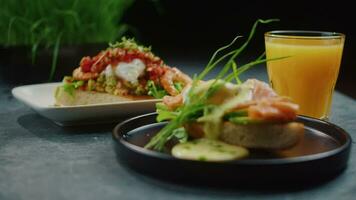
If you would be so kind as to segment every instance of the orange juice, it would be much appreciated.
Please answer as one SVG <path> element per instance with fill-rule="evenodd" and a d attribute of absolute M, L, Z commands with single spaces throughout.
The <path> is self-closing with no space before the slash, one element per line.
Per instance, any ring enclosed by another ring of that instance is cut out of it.
<path fill-rule="evenodd" d="M 269 36 L 267 32 L 265 39 L 266 51 L 266 56 L 268 59 L 288 56 L 287 58 L 268 62 L 267 66 L 270 84 L 279 95 L 287 96 L 291 97 L 294 101 L 300 105 L 299 114 L 305 115 L 318 118 L 327 118 L 329 114 L 332 100 L 332 96 L 336 81 L 338 76 L 342 55 L 344 41 L 344 37 L 341 33 L 341 37 L 327 37 L 322 36 L 318 37 L 310 36 L 292 36 L 278 37 Z"/>

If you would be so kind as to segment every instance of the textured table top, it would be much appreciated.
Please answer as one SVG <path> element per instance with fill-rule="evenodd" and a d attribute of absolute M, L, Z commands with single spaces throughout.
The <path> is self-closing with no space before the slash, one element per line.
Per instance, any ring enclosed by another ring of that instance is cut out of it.
<path fill-rule="evenodd" d="M 107 125 L 63 128 L 42 117 L 12 97 L 11 92 L 13 85 L 9 85 L 0 81 L 0 199 L 76 199 L 81 200 L 100 199 L 104 200 L 109 199 L 168 199 L 172 200 L 181 199 L 187 200 L 194 199 L 321 199 L 355 199 L 356 191 L 356 148 L 352 148 L 348 167 L 341 175 L 329 182 L 310 188 L 293 190 L 287 189 L 278 189 L 273 190 L 233 188 L 228 189 L 187 185 L 165 182 L 139 174 L 123 166 L 117 162 L 112 145 L 111 131 L 115 124 Z M 336 91 L 333 102 L 331 122 L 340 126 L 350 133 L 352 137 L 356 139 L 356 102 Z M 253 76 L 266 80 L 265 71 L 250 71 L 246 76 Z M 194 68 L 187 69 L 190 73 L 194 72 Z"/>

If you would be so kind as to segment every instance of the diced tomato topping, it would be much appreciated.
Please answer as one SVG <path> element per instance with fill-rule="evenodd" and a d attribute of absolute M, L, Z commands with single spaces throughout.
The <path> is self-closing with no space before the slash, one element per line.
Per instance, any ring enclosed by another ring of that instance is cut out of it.
<path fill-rule="evenodd" d="M 152 81 L 158 82 L 159 78 L 166 72 L 167 68 L 165 67 L 154 64 L 149 64 L 147 67 L 148 77 L 149 75 L 148 79 L 150 80 L 154 80 Z"/>
<path fill-rule="evenodd" d="M 80 63 L 81 69 L 84 72 L 89 72 L 91 71 L 91 67 L 93 63 L 92 59 L 88 56 L 82 58 Z"/>
<path fill-rule="evenodd" d="M 128 63 L 132 61 L 134 59 L 138 57 L 135 53 L 134 55 L 134 52 L 127 52 L 125 56 L 122 57 L 122 61 Z"/>
<path fill-rule="evenodd" d="M 105 69 L 107 65 L 111 64 L 113 66 L 117 65 L 120 62 L 132 62 L 135 58 L 139 59 L 146 64 L 146 70 L 148 73 L 148 78 L 152 80 L 158 80 L 160 76 L 162 76 L 165 72 L 165 66 L 162 60 L 151 53 L 146 52 L 142 52 L 138 50 L 131 50 L 116 48 L 112 48 L 114 49 L 109 49 L 101 52 L 92 58 L 88 56 L 87 57 L 83 57 L 80 63 L 81 70 L 84 72 L 88 72 L 101 73 Z"/>

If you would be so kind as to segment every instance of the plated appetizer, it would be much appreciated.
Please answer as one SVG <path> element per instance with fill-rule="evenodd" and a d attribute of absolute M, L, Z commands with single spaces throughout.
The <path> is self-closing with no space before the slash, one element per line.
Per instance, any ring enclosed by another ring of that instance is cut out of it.
<path fill-rule="evenodd" d="M 254 25 L 246 42 L 239 48 L 232 50 L 220 57 L 216 56 L 233 45 L 238 37 L 229 44 L 217 50 L 213 55 L 205 69 L 189 84 L 183 90 L 181 94 L 174 96 L 165 96 L 162 103 L 157 103 L 157 122 L 168 120 L 168 124 L 155 135 L 145 147 L 160 151 L 166 149 L 166 144 L 173 139 L 180 142 L 171 149 L 171 154 L 178 158 L 209 161 L 220 161 L 244 158 L 249 155 L 249 149 L 255 149 L 272 150 L 289 148 L 296 144 L 304 134 L 304 124 L 295 121 L 299 107 L 288 98 L 279 96 L 265 83 L 252 78 L 242 83 L 238 76 L 252 66 L 268 61 L 264 57 L 264 53 L 254 61 L 238 67 L 235 59 L 246 47 L 253 36 L 258 23 L 267 23 L 274 20 L 258 20 Z M 203 82 L 204 77 L 215 67 L 225 59 L 226 63 L 215 79 Z"/>
<path fill-rule="evenodd" d="M 163 60 L 156 56 L 151 52 L 151 48 L 139 45 L 132 39 L 121 38 L 122 40 L 114 44 L 110 44 L 110 47 L 102 51 L 97 55 L 92 57 L 88 56 L 82 58 L 78 67 L 73 71 L 72 76 L 66 76 L 63 80 L 63 85 L 57 88 L 55 93 L 56 105 L 60 106 L 93 104 L 142 99 L 161 98 L 166 95 L 177 96 L 185 86 L 191 83 L 191 78 L 176 68 L 170 67 L 163 62 Z"/>

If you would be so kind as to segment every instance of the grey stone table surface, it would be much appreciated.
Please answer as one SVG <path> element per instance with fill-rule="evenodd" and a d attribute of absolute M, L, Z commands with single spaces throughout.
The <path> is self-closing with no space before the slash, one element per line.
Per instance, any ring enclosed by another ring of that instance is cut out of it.
<path fill-rule="evenodd" d="M 87 200 L 96 199 L 126 199 L 131 200 L 146 199 L 169 200 L 214 199 L 322 199 L 356 199 L 356 148 L 352 149 L 348 167 L 343 173 L 333 180 L 314 187 L 296 190 L 282 189 L 276 189 L 272 190 L 231 188 L 227 189 L 215 187 L 205 187 L 166 182 L 139 174 L 118 163 L 113 150 L 111 132 L 114 124 L 108 125 L 63 128 L 42 117 L 12 97 L 11 90 L 14 86 L 0 81 L 0 199 L 79 199 Z M 350 133 L 352 137 L 356 139 L 356 101 L 336 92 L 333 100 L 331 122 L 340 126 Z M 246 74 L 246 77 L 254 76 L 266 80 L 265 73 L 257 70 Z M 191 74 L 195 69 L 187 69 Z"/>

